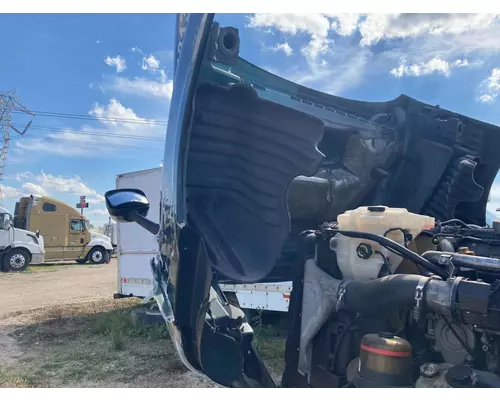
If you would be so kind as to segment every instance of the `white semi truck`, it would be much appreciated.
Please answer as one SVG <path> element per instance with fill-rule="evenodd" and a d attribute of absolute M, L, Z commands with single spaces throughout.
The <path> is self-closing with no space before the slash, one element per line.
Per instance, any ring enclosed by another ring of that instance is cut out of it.
<path fill-rule="evenodd" d="M 137 224 L 123 223 L 117 223 L 117 252 L 118 266 L 117 291 L 115 298 L 131 296 L 145 298 L 150 296 L 153 286 L 153 278 L 150 266 L 150 259 L 157 253 L 158 243 L 155 236 L 147 232 Z M 242 284 L 234 285 L 224 284 L 220 285 L 222 292 L 235 294 L 241 307 L 247 309 L 286 312 L 288 309 L 290 294 L 292 287 L 292 282 L 281 282 L 275 283 Z M 142 190 L 148 198 L 151 206 L 148 215 L 148 219 L 159 223 L 160 196 L 162 173 L 162 168 L 150 169 L 121 174 L 116 177 L 116 189 L 133 188 Z"/>
<path fill-rule="evenodd" d="M 8 210 L 0 206 L 0 270 L 7 272 L 21 272 L 25 270 L 29 264 L 42 264 L 45 260 L 45 251 L 43 238 L 40 234 L 21 229 L 18 229 L 13 226 L 13 220 L 12 216 Z"/>

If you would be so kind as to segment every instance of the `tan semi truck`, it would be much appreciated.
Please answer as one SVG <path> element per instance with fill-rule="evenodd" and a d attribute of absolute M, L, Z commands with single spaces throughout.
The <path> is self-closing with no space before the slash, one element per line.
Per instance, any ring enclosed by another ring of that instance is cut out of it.
<path fill-rule="evenodd" d="M 30 231 L 39 231 L 45 242 L 45 261 L 74 260 L 78 263 L 88 263 L 98 264 L 109 262 L 113 249 L 111 241 L 107 236 L 89 231 L 89 221 L 79 211 L 67 204 L 52 198 L 32 195 L 23 197 L 16 203 L 14 219 L 14 226 L 19 229 L 24 229 Z"/>

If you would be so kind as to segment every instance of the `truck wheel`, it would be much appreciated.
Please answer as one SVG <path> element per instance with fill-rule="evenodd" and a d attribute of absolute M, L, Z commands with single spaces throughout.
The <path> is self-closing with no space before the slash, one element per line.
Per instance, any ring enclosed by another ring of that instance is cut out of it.
<path fill-rule="evenodd" d="M 22 249 L 11 249 L 4 257 L 3 262 L 4 270 L 12 272 L 21 272 L 25 271 L 29 264 L 30 260 L 30 256 L 28 252 Z"/>
<path fill-rule="evenodd" d="M 99 247 L 96 247 L 91 250 L 89 254 L 88 259 L 92 264 L 101 264 L 106 261 L 105 260 L 106 258 L 105 254 L 105 250 Z"/>

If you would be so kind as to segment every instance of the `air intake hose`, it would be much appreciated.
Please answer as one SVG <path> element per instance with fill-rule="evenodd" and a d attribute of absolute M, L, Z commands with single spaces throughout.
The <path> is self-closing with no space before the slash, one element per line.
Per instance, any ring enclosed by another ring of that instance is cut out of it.
<path fill-rule="evenodd" d="M 400 274 L 385 277 L 369 281 L 350 281 L 347 285 L 342 299 L 344 308 L 351 312 L 360 313 L 380 312 L 381 310 L 385 310 L 409 308 L 413 306 L 415 302 L 416 289 L 420 281 L 426 282 L 431 279 L 418 275 L 406 275 Z"/>

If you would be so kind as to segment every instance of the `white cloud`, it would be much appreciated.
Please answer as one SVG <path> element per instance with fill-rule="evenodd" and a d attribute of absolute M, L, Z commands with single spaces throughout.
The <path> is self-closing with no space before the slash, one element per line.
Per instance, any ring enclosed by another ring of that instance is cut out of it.
<path fill-rule="evenodd" d="M 400 78 L 406 75 L 416 77 L 423 76 L 435 73 L 440 73 L 448 77 L 451 68 L 448 62 L 437 57 L 423 63 L 407 65 L 404 63 L 400 64 L 397 68 L 392 69 L 390 72 L 393 76 Z"/>
<path fill-rule="evenodd" d="M 150 125 L 154 122 L 137 116 L 133 109 L 125 107 L 116 99 L 112 98 L 107 105 L 100 105 L 99 103 L 95 103 L 89 113 L 89 115 L 94 116 L 103 124 L 118 127 L 125 128 L 131 131 L 138 130 L 143 130 L 145 126 Z M 126 122 L 121 120 L 127 120 Z"/>
<path fill-rule="evenodd" d="M 274 46 L 268 49 L 274 52 L 278 52 L 282 51 L 286 56 L 290 56 L 295 53 L 294 52 L 290 45 L 287 42 L 283 43 L 279 43 Z"/>
<path fill-rule="evenodd" d="M 457 59 L 453 64 L 453 66 L 458 67 L 456 68 L 467 67 L 471 65 L 467 59 Z"/>
<path fill-rule="evenodd" d="M 407 64 L 406 62 L 402 62 L 398 67 L 392 69 L 390 72 L 394 77 L 400 78 L 406 75 L 416 77 L 423 76 L 435 73 L 439 73 L 446 76 L 450 75 L 452 69 L 459 68 L 474 67 L 481 66 L 482 62 L 478 60 L 474 61 L 470 61 L 466 59 L 459 59 L 452 61 L 447 61 L 439 57 L 434 57 L 428 61 L 412 64 Z"/>
<path fill-rule="evenodd" d="M 25 171 L 23 172 L 17 173 L 15 179 L 20 182 L 24 181 L 33 177 L 34 176 L 31 172 L 27 171 Z"/>
<path fill-rule="evenodd" d="M 104 196 L 99 193 L 90 187 L 77 176 L 68 177 L 57 175 L 48 174 L 42 171 L 39 175 L 30 174 L 30 175 L 36 183 L 32 182 L 26 182 L 21 186 L 31 194 L 46 196 L 50 196 L 51 193 L 67 193 L 80 196 L 81 195 L 87 196 L 87 201 L 92 204 L 104 204 Z"/>
<path fill-rule="evenodd" d="M 115 67 L 117 73 L 123 72 L 126 68 L 126 60 L 121 57 L 122 56 L 117 55 L 116 57 L 111 57 L 107 56 L 104 62 L 109 66 Z"/>
<path fill-rule="evenodd" d="M 142 68 L 143 70 L 154 71 L 158 71 L 160 67 L 160 62 L 154 55 L 150 55 L 147 57 L 143 57 Z"/>
<path fill-rule="evenodd" d="M 497 22 L 498 14 L 416 14 L 371 14 L 366 16 L 359 24 L 359 31 L 362 37 L 360 44 L 368 46 L 375 44 L 382 40 L 401 39 L 426 35 L 438 36 L 441 35 L 458 35 L 465 34 L 469 35 L 474 32 L 484 30 Z"/>
<path fill-rule="evenodd" d="M 48 196 L 50 194 L 49 193 L 46 189 L 39 185 L 35 184 L 31 182 L 27 182 L 22 185 L 22 186 L 25 190 L 26 189 L 29 194 L 32 195 Z"/>
<path fill-rule="evenodd" d="M 99 193 L 90 187 L 78 176 L 66 176 L 48 174 L 42 171 L 39 175 L 34 174 L 30 172 L 22 172 L 17 175 L 16 179 L 22 182 L 24 180 L 29 179 L 32 181 L 23 183 L 22 187 L 32 194 L 35 194 L 45 196 L 50 195 L 50 193 L 68 193 L 78 195 L 85 195 L 89 203 L 99 204 L 104 202 L 104 196 Z"/>
<path fill-rule="evenodd" d="M 292 81 L 326 92 L 339 95 L 343 91 L 358 84 L 364 75 L 366 62 L 372 56 L 371 51 L 353 46 L 335 47 L 333 38 L 328 36 L 330 32 L 343 36 L 351 35 L 356 31 L 361 15 L 357 14 L 254 14 L 249 20 L 248 26 L 255 28 L 272 28 L 284 34 L 292 36 L 300 34 L 309 35 L 309 42 L 301 48 L 300 54 L 304 57 L 307 63 L 307 68 L 300 69 L 296 66 L 278 72 L 278 74 Z"/>
<path fill-rule="evenodd" d="M 331 29 L 333 29 L 338 35 L 343 36 L 348 36 L 352 35 L 356 31 L 358 27 L 358 23 L 361 17 L 361 14 L 351 13 L 347 13 L 345 14 L 325 14 L 329 17 L 334 19 L 331 24 Z"/>
<path fill-rule="evenodd" d="M 1 185 L 0 183 L 0 194 L 2 198 L 16 197 L 20 197 L 21 195 L 21 193 L 18 188 L 16 188 L 6 185 Z"/>
<path fill-rule="evenodd" d="M 284 33 L 295 35 L 298 33 L 306 33 L 320 37 L 326 37 L 330 28 L 330 21 L 323 14 L 254 14 L 249 20 L 248 27 L 255 28 L 268 28 L 272 27 Z"/>
<path fill-rule="evenodd" d="M 131 79 L 118 76 L 104 83 L 103 87 L 117 92 L 151 98 L 165 99 L 170 100 L 172 96 L 173 86 L 172 79 L 165 82 L 143 78 L 137 78 Z"/>
<path fill-rule="evenodd" d="M 494 68 L 491 72 L 489 77 L 483 80 L 479 87 L 479 91 L 478 100 L 484 103 L 490 103 L 494 101 L 499 96 L 500 92 L 500 68 Z"/>
<path fill-rule="evenodd" d="M 292 43 L 290 36 L 302 36 L 293 42 L 308 40 L 296 54 L 304 58 L 306 66 L 298 60 L 293 65 L 281 67 L 278 75 L 301 84 L 323 91 L 340 95 L 344 91 L 357 85 L 369 77 L 389 72 L 396 77 L 411 76 L 416 77 L 427 76 L 431 74 L 449 75 L 457 69 L 478 67 L 500 52 L 500 14 L 347 14 L 328 13 L 324 14 L 254 14 L 249 18 L 247 26 L 272 33 L 276 38 L 276 42 L 265 48 L 281 52 L 280 43 Z M 480 101 L 492 101 L 495 96 L 488 91 L 479 95 Z M 385 45 L 372 49 L 371 47 L 382 41 Z M 366 64 L 369 59 L 370 69 Z"/>
<path fill-rule="evenodd" d="M 312 35 L 310 42 L 306 46 L 302 48 L 301 52 L 308 60 L 313 61 L 317 60 L 318 56 L 327 54 L 330 50 L 330 45 L 333 41 L 324 37 L 321 37 L 316 35 Z M 325 65 L 322 59 L 319 63 Z"/>
<path fill-rule="evenodd" d="M 326 39 L 331 28 L 331 21 L 323 14 L 254 14 L 249 20 L 248 27 L 257 28 L 273 28 L 283 33 L 293 36 L 300 33 L 309 35 L 311 39 L 309 43 L 301 49 L 301 53 L 309 60 L 315 62 L 319 55 L 326 54 L 329 50 L 329 46 L 334 43 L 332 39 Z M 282 48 L 286 55 L 285 47 Z M 277 45 L 277 49 L 281 45 Z"/>

